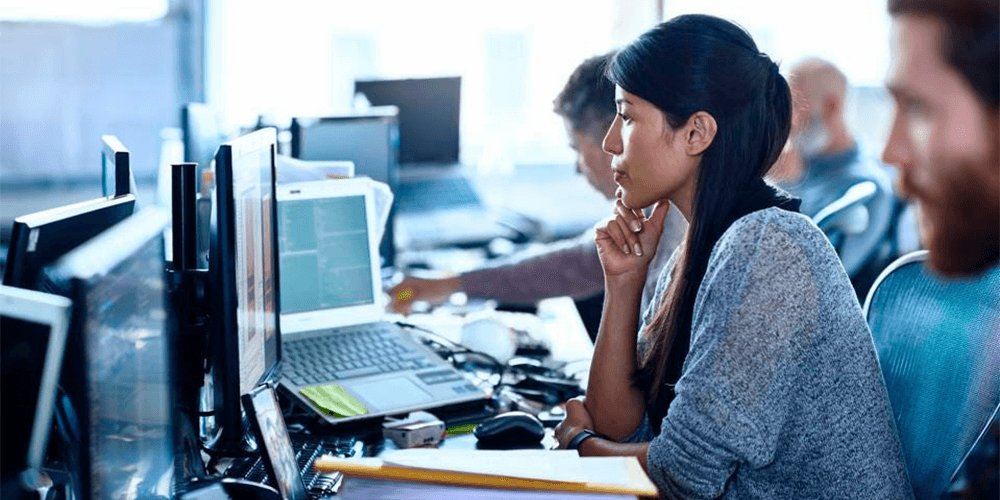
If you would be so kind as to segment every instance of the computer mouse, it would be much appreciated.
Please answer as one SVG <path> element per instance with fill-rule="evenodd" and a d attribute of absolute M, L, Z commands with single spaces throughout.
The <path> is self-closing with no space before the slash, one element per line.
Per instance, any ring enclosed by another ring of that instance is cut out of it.
<path fill-rule="evenodd" d="M 520 411 L 512 411 L 497 415 L 482 422 L 474 428 L 473 434 L 482 446 L 533 445 L 541 442 L 545 434 L 545 429 L 542 423 L 534 416 Z"/>
<path fill-rule="evenodd" d="M 505 363 L 513 357 L 517 348 L 515 332 L 508 326 L 499 320 L 491 318 L 482 318 L 467 323 L 462 326 L 461 339 L 461 344 L 470 349 L 486 353 L 496 359 L 501 363 Z"/>
<path fill-rule="evenodd" d="M 227 495 L 233 500 L 282 500 L 281 496 L 277 490 L 271 486 L 242 479 L 230 478 L 225 478 L 219 481 Z"/>

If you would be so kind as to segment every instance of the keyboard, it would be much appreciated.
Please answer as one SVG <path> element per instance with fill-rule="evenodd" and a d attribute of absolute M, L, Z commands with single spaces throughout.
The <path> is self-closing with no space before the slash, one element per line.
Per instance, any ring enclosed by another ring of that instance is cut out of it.
<path fill-rule="evenodd" d="M 333 455 L 338 457 L 355 458 L 363 456 L 363 443 L 352 438 L 341 439 L 335 438 L 324 439 L 311 436 L 297 436 L 293 434 L 291 439 L 302 478 L 310 499 L 317 499 L 335 494 L 340 485 L 342 477 L 340 472 L 328 473 L 319 473 L 313 469 L 313 463 L 319 457 L 325 455 Z M 261 458 L 255 457 L 233 466 L 226 474 L 229 477 L 236 477 L 263 484 L 270 484 L 270 479 Z"/>
<path fill-rule="evenodd" d="M 476 194 L 468 180 L 462 177 L 445 177 L 441 178 L 415 181 L 408 181 L 399 185 L 396 194 L 396 203 L 401 213 L 415 213 L 469 206 L 482 206 L 482 202 Z"/>
<path fill-rule="evenodd" d="M 302 386 L 356 377 L 404 371 L 436 366 L 427 354 L 403 339 L 400 333 L 394 326 L 383 324 L 373 324 L 330 331 L 326 334 L 301 339 L 283 340 L 283 358 L 282 376 L 295 385 Z"/>

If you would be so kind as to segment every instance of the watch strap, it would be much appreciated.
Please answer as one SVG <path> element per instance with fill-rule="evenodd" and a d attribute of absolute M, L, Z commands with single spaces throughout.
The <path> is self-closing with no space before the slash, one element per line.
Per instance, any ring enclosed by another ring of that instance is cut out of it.
<path fill-rule="evenodd" d="M 595 437 L 601 437 L 600 435 L 588 429 L 584 429 L 575 435 L 570 441 L 567 446 L 567 449 L 578 450 L 584 441 L 590 438 Z"/>

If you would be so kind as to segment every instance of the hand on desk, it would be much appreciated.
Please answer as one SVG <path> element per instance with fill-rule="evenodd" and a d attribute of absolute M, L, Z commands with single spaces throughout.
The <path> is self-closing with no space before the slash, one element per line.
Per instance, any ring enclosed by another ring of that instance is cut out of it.
<path fill-rule="evenodd" d="M 571 440 L 582 430 L 593 430 L 594 427 L 592 419 L 584 404 L 585 398 L 581 396 L 568 400 L 565 406 L 566 416 L 562 422 L 555 429 L 555 434 L 559 444 L 559 448 L 565 449 Z"/>
<path fill-rule="evenodd" d="M 462 289 L 459 276 L 449 277 L 450 278 L 428 279 L 409 277 L 405 278 L 390 290 L 393 311 L 403 314 L 410 314 L 415 301 L 424 301 L 435 305 L 444 302 L 452 294 Z"/>

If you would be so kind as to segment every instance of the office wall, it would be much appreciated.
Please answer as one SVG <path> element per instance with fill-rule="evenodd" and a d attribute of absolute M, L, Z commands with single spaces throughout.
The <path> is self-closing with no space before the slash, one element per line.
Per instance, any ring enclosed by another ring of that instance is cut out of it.
<path fill-rule="evenodd" d="M 177 125 L 182 97 L 190 92 L 179 71 L 178 27 L 184 24 L 165 19 L 147 23 L 121 23 L 99 26 L 38 22 L 0 22 L 0 184 L 7 193 L 26 185 L 92 182 L 100 177 L 100 135 L 109 133 L 117 135 L 132 152 L 134 173 L 141 179 L 154 177 L 159 154 L 159 132 L 163 127 Z"/>

